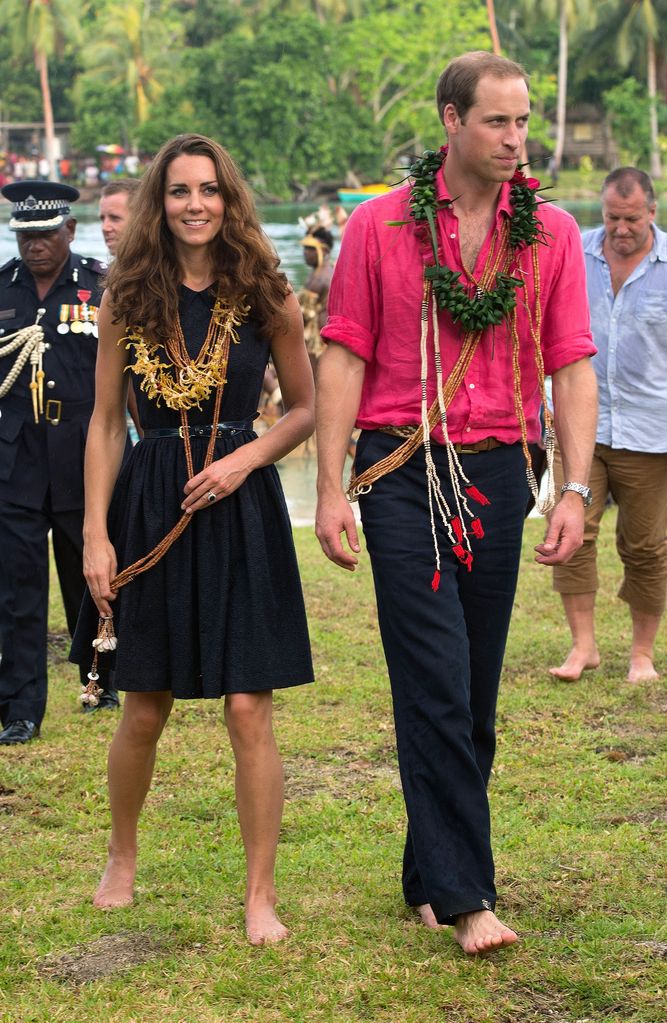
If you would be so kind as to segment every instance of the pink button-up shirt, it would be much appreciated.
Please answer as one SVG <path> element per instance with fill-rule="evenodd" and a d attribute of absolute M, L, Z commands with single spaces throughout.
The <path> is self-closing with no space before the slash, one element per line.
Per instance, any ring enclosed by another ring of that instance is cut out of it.
<path fill-rule="evenodd" d="M 360 205 L 349 218 L 329 297 L 327 324 L 321 335 L 344 346 L 367 362 L 357 425 L 364 429 L 420 423 L 420 317 L 424 264 L 432 262 L 432 254 L 412 223 L 403 227 L 386 226 L 388 221 L 408 220 L 409 186 L 405 186 Z M 548 235 L 548 244 L 538 244 L 542 315 L 541 346 L 547 375 L 596 351 L 590 331 L 582 242 L 577 224 L 567 212 L 546 203 L 540 206 L 539 216 Z M 505 323 L 486 330 L 464 379 L 447 412 L 450 440 L 470 444 L 491 436 L 505 443 L 514 443 L 522 436 L 515 412 L 510 330 Z M 534 311 L 534 286 L 531 254 L 521 253 L 518 276 L 522 272 L 527 286 L 517 290 L 518 332 L 521 343 L 520 360 L 522 394 L 530 441 L 538 440 L 540 395 L 526 303 Z M 454 270 L 462 270 L 458 220 L 453 208 L 441 208 L 436 215 L 441 262 Z M 447 311 L 440 311 L 439 320 L 444 380 L 453 366 L 460 350 L 461 329 L 453 324 Z M 502 185 L 496 212 L 496 227 L 511 213 L 510 184 Z M 477 280 L 482 273 L 491 243 L 493 227 L 482 245 L 473 273 Z M 435 399 L 435 370 L 429 337 L 428 405 Z M 437 199 L 449 200 L 442 170 L 437 175 Z M 433 438 L 443 440 L 438 426 Z"/>

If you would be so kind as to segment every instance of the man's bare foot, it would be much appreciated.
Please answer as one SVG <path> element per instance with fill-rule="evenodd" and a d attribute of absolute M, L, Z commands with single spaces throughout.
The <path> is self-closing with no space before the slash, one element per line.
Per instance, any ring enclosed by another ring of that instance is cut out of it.
<path fill-rule="evenodd" d="M 423 923 L 427 928 L 435 930 L 442 930 L 444 925 L 439 924 L 432 909 L 430 904 L 424 904 L 413 907 Z"/>
<path fill-rule="evenodd" d="M 596 647 L 585 650 L 573 647 L 562 665 L 550 668 L 549 673 L 556 678 L 565 681 L 578 681 L 584 671 L 598 668 L 600 664 L 600 656 Z"/>
<path fill-rule="evenodd" d="M 136 870 L 136 856 L 124 857 L 110 853 L 105 870 L 93 900 L 94 906 L 98 908 L 120 908 L 130 905 L 133 901 L 134 894 L 133 889 Z"/>
<path fill-rule="evenodd" d="M 518 935 L 498 919 L 493 912 L 485 910 L 468 913 L 457 916 L 454 932 L 455 939 L 466 953 L 470 955 L 478 955 L 497 950 L 509 946 L 518 940 Z"/>
<path fill-rule="evenodd" d="M 628 674 L 626 680 L 632 683 L 657 680 L 660 677 L 654 666 L 652 658 L 645 654 L 631 654 Z"/>
<path fill-rule="evenodd" d="M 288 929 L 282 924 L 277 915 L 273 903 L 265 901 L 254 900 L 247 903 L 245 913 L 246 933 L 250 944 L 257 946 L 276 943 L 288 937 L 289 933 Z"/>

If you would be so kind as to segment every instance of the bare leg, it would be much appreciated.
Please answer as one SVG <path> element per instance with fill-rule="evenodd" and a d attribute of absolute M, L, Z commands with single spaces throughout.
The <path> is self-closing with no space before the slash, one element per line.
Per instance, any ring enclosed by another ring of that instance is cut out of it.
<path fill-rule="evenodd" d="M 563 664 L 549 669 L 551 675 L 564 681 L 577 681 L 584 670 L 597 668 L 601 662 L 595 639 L 594 612 L 596 592 L 589 593 L 561 594 L 564 609 L 572 637 L 572 648 Z"/>
<path fill-rule="evenodd" d="M 258 945 L 279 942 L 289 933 L 276 915 L 275 864 L 283 804 L 283 777 L 282 766 L 272 729 L 272 692 L 266 691 L 260 693 L 230 694 L 225 699 L 225 717 L 236 760 L 236 787 L 237 809 L 247 864 L 247 882 L 245 902 L 246 933 L 251 944 Z"/>
<path fill-rule="evenodd" d="M 138 818 L 151 782 L 155 761 L 157 743 L 171 711 L 173 700 L 170 692 L 151 693 L 127 693 L 124 701 L 123 716 L 112 741 L 108 761 L 108 777 L 112 822 L 112 828 L 107 865 L 93 901 L 97 908 L 115 908 L 129 905 L 133 899 L 133 887 L 136 870 Z"/>
<path fill-rule="evenodd" d="M 422 922 L 427 928 L 435 930 L 440 930 L 444 929 L 444 925 L 440 925 L 437 920 L 430 904 L 425 904 L 414 907 Z"/>
<path fill-rule="evenodd" d="M 497 950 L 509 946 L 518 940 L 518 935 L 498 919 L 493 912 L 485 910 L 458 915 L 455 926 L 454 935 L 456 940 L 465 952 L 471 955 L 477 955 Z"/>
<path fill-rule="evenodd" d="M 633 682 L 647 681 L 659 679 L 658 673 L 655 669 L 653 661 L 654 653 L 654 644 L 661 619 L 661 615 L 652 615 L 641 612 L 631 607 L 633 631 L 629 670 L 626 681 Z"/>

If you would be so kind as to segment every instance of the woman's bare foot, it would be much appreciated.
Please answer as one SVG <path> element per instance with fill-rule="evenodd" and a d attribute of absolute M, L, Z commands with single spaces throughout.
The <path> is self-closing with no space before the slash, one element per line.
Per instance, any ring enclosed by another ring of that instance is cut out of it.
<path fill-rule="evenodd" d="M 413 907 L 423 923 L 427 928 L 435 930 L 442 930 L 444 925 L 440 925 L 437 920 L 430 904 L 424 904 Z"/>
<path fill-rule="evenodd" d="M 598 668 L 600 664 L 600 657 L 597 648 L 585 649 L 573 647 L 562 665 L 550 668 L 549 673 L 556 678 L 565 681 L 578 681 L 585 670 L 592 670 Z"/>
<path fill-rule="evenodd" d="M 628 674 L 626 680 L 632 683 L 657 680 L 660 677 L 653 664 L 652 658 L 645 654 L 631 654 Z"/>
<path fill-rule="evenodd" d="M 288 937 L 289 931 L 281 922 L 276 913 L 274 904 L 265 900 L 253 900 L 247 902 L 245 913 L 246 933 L 250 944 L 257 946 L 276 943 Z"/>
<path fill-rule="evenodd" d="M 133 901 L 134 893 L 133 889 L 136 872 L 136 856 L 124 856 L 116 855 L 110 852 L 106 867 L 93 901 L 94 906 L 98 908 L 120 908 L 130 905 Z"/>
<path fill-rule="evenodd" d="M 518 940 L 518 935 L 498 919 L 493 912 L 485 910 L 468 913 L 457 916 L 454 932 L 455 939 L 466 953 L 470 955 L 478 955 L 497 950 L 509 946 Z"/>

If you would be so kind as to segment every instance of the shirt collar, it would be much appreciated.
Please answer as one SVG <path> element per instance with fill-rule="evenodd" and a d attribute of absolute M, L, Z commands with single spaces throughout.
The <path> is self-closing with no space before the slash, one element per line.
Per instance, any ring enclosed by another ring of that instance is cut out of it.
<path fill-rule="evenodd" d="M 584 245 L 584 252 L 606 262 L 603 250 L 603 245 L 605 237 L 605 228 L 602 226 L 585 233 L 583 241 Z M 647 255 L 649 262 L 667 262 L 667 234 L 652 224 L 651 227 L 654 239 L 652 248 Z"/>
<path fill-rule="evenodd" d="M 501 213 L 511 217 L 513 212 L 513 207 L 510 198 L 511 187 L 509 182 L 503 182 L 501 187 L 496 206 L 496 222 L 498 222 Z M 443 165 L 436 175 L 436 198 L 438 202 L 452 203 L 453 199 L 448 190 L 445 178 Z"/>

